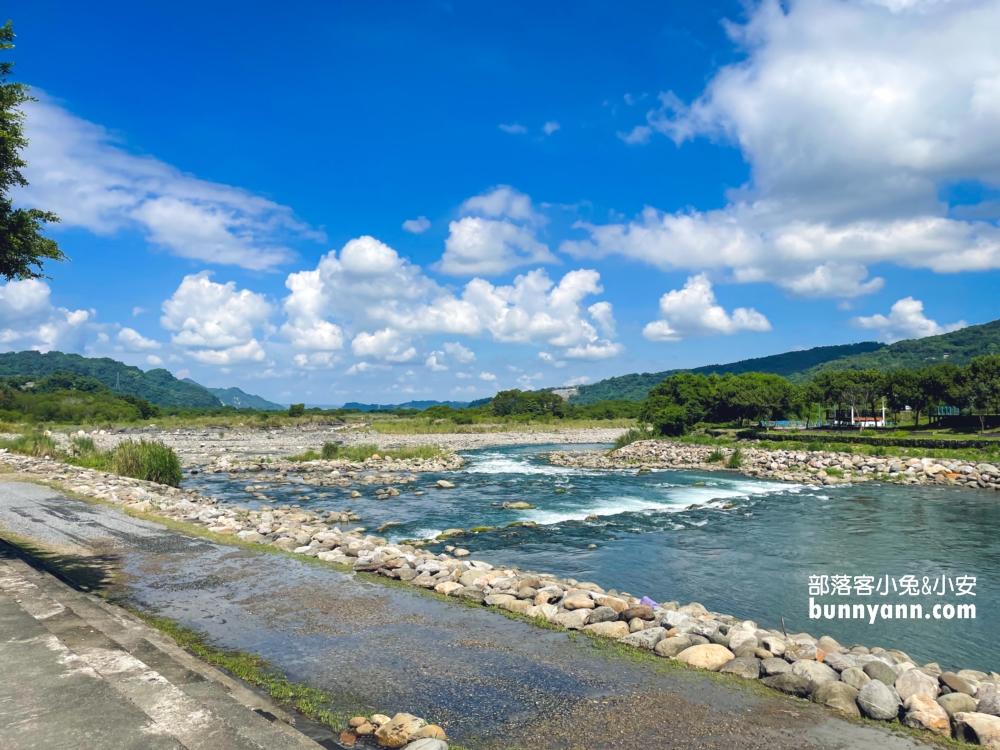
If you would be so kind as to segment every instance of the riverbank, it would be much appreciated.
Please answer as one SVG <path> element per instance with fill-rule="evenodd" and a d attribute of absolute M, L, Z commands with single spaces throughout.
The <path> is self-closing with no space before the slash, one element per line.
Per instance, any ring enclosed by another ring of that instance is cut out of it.
<path fill-rule="evenodd" d="M 751 477 L 812 485 L 830 485 L 876 481 L 897 482 L 906 485 L 958 486 L 1000 492 L 1000 467 L 998 463 L 912 457 L 878 456 L 853 453 L 759 448 L 750 443 L 730 447 L 695 445 L 663 440 L 646 440 L 636 442 L 610 453 L 602 451 L 562 452 L 549 454 L 552 465 L 596 469 L 667 469 L 690 468 L 706 471 L 731 470 Z"/>
<path fill-rule="evenodd" d="M 994 698 L 1000 675 L 972 669 L 945 671 L 933 663 L 920 665 L 903 651 L 861 646 L 844 647 L 829 637 L 764 629 L 751 621 L 708 610 L 698 603 L 660 602 L 590 583 L 471 560 L 468 550 L 448 544 L 438 555 L 411 544 L 389 544 L 385 539 L 348 526 L 355 521 L 341 513 L 323 514 L 288 505 L 262 507 L 258 510 L 221 506 L 204 495 L 86 471 L 37 458 L 0 456 L 11 469 L 59 484 L 81 495 L 121 505 L 134 512 L 152 514 L 184 525 L 191 524 L 248 546 L 263 545 L 357 571 L 369 572 L 475 605 L 482 605 L 547 626 L 577 630 L 700 668 L 728 673 L 819 702 L 852 715 L 885 720 L 897 718 L 940 735 L 983 736 L 1000 727 L 1000 704 Z M 455 491 L 448 481 L 427 491 Z M 217 462 L 216 471 L 227 472 L 233 467 L 226 461 Z M 947 698 L 959 692 L 967 698 Z"/>

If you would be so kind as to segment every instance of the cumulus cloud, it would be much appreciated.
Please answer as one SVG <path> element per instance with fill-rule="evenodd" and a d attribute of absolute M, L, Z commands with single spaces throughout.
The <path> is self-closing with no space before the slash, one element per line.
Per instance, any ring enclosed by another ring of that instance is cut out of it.
<path fill-rule="evenodd" d="M 163 360 L 159 357 L 155 355 L 148 355 L 146 358 L 146 363 L 155 367 L 159 367 L 163 365 Z"/>
<path fill-rule="evenodd" d="M 282 302 L 290 322 L 281 328 L 287 334 L 292 326 L 306 331 L 322 322 L 353 331 L 352 350 L 357 356 L 407 362 L 417 355 L 411 340 L 424 334 L 490 335 L 494 340 L 507 343 L 540 343 L 580 352 L 571 355 L 595 358 L 598 346 L 606 357 L 615 350 L 606 326 L 613 320 L 611 305 L 597 303 L 588 308 L 591 320 L 582 308 L 585 298 L 603 292 L 597 271 L 583 269 L 566 273 L 557 284 L 540 268 L 517 277 L 511 286 L 496 286 L 483 279 L 474 277 L 458 294 L 427 277 L 422 270 L 388 246 L 369 236 L 349 241 L 340 252 L 332 252 L 320 259 L 317 269 L 291 274 L 285 283 L 291 294 Z M 476 355 L 456 342 L 443 345 L 444 352 L 462 364 L 474 361 Z M 441 354 L 433 354 L 436 364 L 441 362 Z M 508 207 L 496 210 L 522 210 Z M 602 328 L 603 338 L 594 323 Z M 484 205 L 483 211 L 495 210 Z"/>
<path fill-rule="evenodd" d="M 345 374 L 352 375 L 368 372 L 385 371 L 391 370 L 391 367 L 387 365 L 382 365 L 365 362 L 358 362 L 350 367 Z"/>
<path fill-rule="evenodd" d="M 770 331 L 771 326 L 766 317 L 751 308 L 736 308 L 730 316 L 717 302 L 711 282 L 705 274 L 689 277 L 682 290 L 672 290 L 661 297 L 659 305 L 661 319 L 648 323 L 643 330 L 643 336 L 650 341 L 665 342 L 676 342 L 685 338 L 718 335 L 731 335 L 741 331 Z"/>
<path fill-rule="evenodd" d="M 591 378 L 588 376 L 578 376 L 565 381 L 563 384 L 564 387 L 573 387 L 586 384 L 590 382 Z"/>
<path fill-rule="evenodd" d="M 128 351 L 156 350 L 161 348 L 161 344 L 154 340 L 146 338 L 133 329 L 124 326 L 118 333 L 116 338 Z"/>
<path fill-rule="evenodd" d="M 481 372 L 479 376 L 480 379 L 486 381 L 496 381 L 497 377 L 495 374 L 487 372 Z"/>
<path fill-rule="evenodd" d="M 925 316 L 923 302 L 909 296 L 894 303 L 888 316 L 878 314 L 868 317 L 855 317 L 851 323 L 858 328 L 878 331 L 879 340 L 890 343 L 904 339 L 921 338 L 938 335 L 961 329 L 968 326 L 964 319 L 952 324 L 942 326 Z"/>
<path fill-rule="evenodd" d="M 51 288 L 41 280 L 31 279 L 20 281 L 13 281 L 0 286 L 0 351 L 31 349 L 42 351 L 59 350 L 78 351 L 84 346 L 89 333 L 88 324 L 94 312 L 86 310 L 71 311 L 65 308 L 54 306 L 51 301 Z"/>
<path fill-rule="evenodd" d="M 444 343 L 443 348 L 446 353 L 460 363 L 467 364 L 475 361 L 476 357 L 475 353 L 458 342 Z"/>
<path fill-rule="evenodd" d="M 163 302 L 161 308 L 163 314 L 160 319 L 162 327 L 172 332 L 171 341 L 179 346 L 222 348 L 237 346 L 245 347 L 250 343 L 255 329 L 265 326 L 274 311 L 270 302 L 262 295 L 245 290 L 237 291 L 235 281 L 222 284 L 211 281 L 212 272 L 205 271 L 186 276 L 172 296 Z"/>
<path fill-rule="evenodd" d="M 449 234 L 445 244 L 445 253 L 435 267 L 443 273 L 456 276 L 487 275 L 498 275 L 527 264 L 559 262 L 546 245 L 537 239 L 537 229 L 546 223 L 545 217 L 533 208 L 530 197 L 508 186 L 499 186 L 484 194 L 466 200 L 459 210 L 466 216 L 449 224 Z"/>
<path fill-rule="evenodd" d="M 424 216 L 420 216 L 416 219 L 411 219 L 403 222 L 402 227 L 405 231 L 415 234 L 421 234 L 431 227 L 431 222 Z"/>
<path fill-rule="evenodd" d="M 433 352 L 425 361 L 425 366 L 433 372 L 448 371 L 448 366 L 438 362 L 438 357 L 443 354 L 440 352 Z"/>
<path fill-rule="evenodd" d="M 155 158 L 129 153 L 122 142 L 102 127 L 75 116 L 46 96 L 41 101 L 24 104 L 29 142 L 24 173 L 30 184 L 21 194 L 31 203 L 57 212 L 65 226 L 82 227 L 103 236 L 124 229 L 138 229 L 152 243 L 175 255 L 212 263 L 236 265 L 255 270 L 269 269 L 290 259 L 294 253 L 284 244 L 293 239 L 324 240 L 324 236 L 296 218 L 291 209 L 237 187 L 201 180 Z"/>
<path fill-rule="evenodd" d="M 499 128 L 505 132 L 512 134 L 523 134 L 527 133 L 527 128 L 519 124 L 513 123 L 515 124 L 500 124 Z"/>
<path fill-rule="evenodd" d="M 751 183 L 730 194 L 730 205 L 717 211 L 664 213 L 649 207 L 633 221 L 600 226 L 578 224 L 591 235 L 587 240 L 567 243 L 562 248 L 578 258 L 618 254 L 668 269 L 730 271 L 737 282 L 773 281 L 794 297 L 852 297 L 877 291 L 883 280 L 868 277 L 868 267 L 882 261 L 944 273 L 1000 268 L 1000 230 L 991 222 L 959 218 L 939 198 L 942 186 L 960 181 L 996 185 L 1000 180 L 1000 56 L 993 32 L 1000 24 L 1000 4 L 994 0 L 977 2 L 830 0 L 764 0 L 751 8 L 746 24 L 727 24 L 727 32 L 746 55 L 741 61 L 720 68 L 697 99 L 687 104 L 671 93 L 662 94 L 642 125 L 621 137 L 635 144 L 661 133 L 679 144 L 701 136 L 739 147 L 751 168 Z"/>
<path fill-rule="evenodd" d="M 252 339 L 246 343 L 221 349 L 210 349 L 188 350 L 186 354 L 200 363 L 208 365 L 226 365 L 255 362 L 262 362 L 267 356 L 262 346 L 254 337 Z"/>
<path fill-rule="evenodd" d="M 545 123 L 543 127 L 543 131 L 546 135 L 550 135 L 555 132 L 561 129 L 561 127 L 559 123 L 555 121 L 550 121 Z"/>

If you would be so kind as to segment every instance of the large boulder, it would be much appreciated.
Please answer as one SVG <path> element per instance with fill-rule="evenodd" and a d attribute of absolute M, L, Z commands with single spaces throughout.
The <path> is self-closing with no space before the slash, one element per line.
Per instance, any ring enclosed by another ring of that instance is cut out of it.
<path fill-rule="evenodd" d="M 863 671 L 873 680 L 878 680 L 889 686 L 894 686 L 899 676 L 895 670 L 887 664 L 881 661 L 877 660 L 865 664 Z"/>
<path fill-rule="evenodd" d="M 918 669 L 910 669 L 899 676 L 895 682 L 895 687 L 901 699 L 905 702 L 913 695 L 921 695 L 926 696 L 933 700 L 937 697 L 940 691 L 937 679 Z"/>
<path fill-rule="evenodd" d="M 800 697 L 806 697 L 810 695 L 811 691 L 809 682 L 806 678 L 787 672 L 788 673 L 778 674 L 762 679 L 761 683 L 779 691 Z"/>
<path fill-rule="evenodd" d="M 752 654 L 759 644 L 756 636 L 742 629 L 734 629 L 730 633 L 729 642 L 727 645 L 730 651 L 736 653 L 747 650 Z"/>
<path fill-rule="evenodd" d="M 596 608 L 592 611 L 589 623 L 593 624 L 607 622 L 613 622 L 618 620 L 618 614 L 613 608 L 601 605 Z M 622 623 L 626 625 L 626 634 L 627 632 L 627 623 Z"/>
<path fill-rule="evenodd" d="M 608 638 L 619 639 L 628 635 L 628 624 L 620 621 L 603 621 L 601 622 L 586 625 L 583 629 L 584 632 L 594 635 Z"/>
<path fill-rule="evenodd" d="M 435 738 L 422 738 L 406 746 L 406 750 L 448 750 L 449 746 L 445 741 Z"/>
<path fill-rule="evenodd" d="M 581 609 L 571 611 L 561 612 L 551 619 L 552 622 L 572 630 L 580 630 L 588 623 L 590 615 L 590 610 Z"/>
<path fill-rule="evenodd" d="M 849 668 L 857 666 L 857 662 L 853 655 L 832 652 L 830 653 L 825 653 L 823 662 L 838 672 L 842 672 Z"/>
<path fill-rule="evenodd" d="M 571 611 L 581 609 L 594 609 L 596 605 L 593 599 L 587 594 L 574 594 L 564 598 L 562 604 L 566 609 Z"/>
<path fill-rule="evenodd" d="M 677 659 L 690 666 L 713 671 L 717 670 L 726 663 L 735 658 L 734 654 L 723 646 L 716 644 L 704 644 L 690 647 L 677 655 Z"/>
<path fill-rule="evenodd" d="M 426 722 L 422 718 L 406 713 L 397 713 L 391 720 L 378 728 L 375 733 L 375 739 L 380 746 L 390 748 L 401 748 L 407 745 L 412 735 L 425 726 Z"/>
<path fill-rule="evenodd" d="M 887 685 L 880 680 L 872 679 L 869 683 L 865 684 L 859 691 L 857 702 L 864 715 L 874 719 L 885 720 L 891 720 L 897 718 L 902 704 L 894 688 Z"/>
<path fill-rule="evenodd" d="M 958 713 L 967 712 L 977 712 L 977 702 L 973 697 L 962 693 L 950 693 L 936 698 L 939 705 L 946 711 L 949 716 L 953 716 Z"/>
<path fill-rule="evenodd" d="M 693 636 L 684 635 L 665 638 L 657 643 L 654 650 L 657 655 L 665 658 L 674 657 L 686 649 L 696 644 Z"/>
<path fill-rule="evenodd" d="M 807 660 L 799 660 L 792 664 L 792 673 L 805 678 L 809 681 L 811 693 L 819 687 L 827 683 L 839 681 L 839 676 L 837 672 L 828 666 L 820 662 Z"/>
<path fill-rule="evenodd" d="M 939 677 L 940 682 L 954 692 L 974 696 L 976 691 L 966 679 L 952 672 L 944 672 Z"/>
<path fill-rule="evenodd" d="M 841 681 L 859 690 L 872 679 L 858 667 L 852 667 L 843 671 L 840 676 Z"/>
<path fill-rule="evenodd" d="M 723 664 L 718 670 L 720 673 L 733 674 L 745 679 L 758 679 L 760 675 L 761 661 L 755 657 L 749 656 L 737 657 Z"/>
<path fill-rule="evenodd" d="M 625 610 L 621 614 L 621 619 L 628 621 L 635 618 L 647 621 L 651 621 L 655 619 L 655 616 L 652 608 L 646 605 L 638 605 Z"/>
<path fill-rule="evenodd" d="M 778 674 L 788 673 L 792 671 L 792 665 L 783 659 L 773 657 L 761 660 L 761 670 L 764 675 L 771 676 Z"/>
<path fill-rule="evenodd" d="M 620 643 L 638 648 L 649 650 L 653 650 L 657 644 L 666 637 L 666 629 L 659 627 L 654 627 L 647 629 L 632 633 L 619 639 Z"/>
<path fill-rule="evenodd" d="M 957 713 L 953 718 L 955 726 L 955 735 L 958 739 L 977 744 L 993 750 L 1000 750 L 1000 717 L 975 712 Z"/>
<path fill-rule="evenodd" d="M 858 716 L 860 712 L 857 704 L 858 690 L 845 683 L 837 681 L 821 684 L 812 694 L 813 700 L 818 703 L 838 710 L 849 715 Z"/>
<path fill-rule="evenodd" d="M 945 710 L 933 699 L 922 693 L 915 693 L 908 697 L 904 704 L 906 712 L 902 722 L 907 726 L 914 728 L 922 728 L 944 737 L 949 737 L 951 733 L 951 726 L 949 716 Z"/>

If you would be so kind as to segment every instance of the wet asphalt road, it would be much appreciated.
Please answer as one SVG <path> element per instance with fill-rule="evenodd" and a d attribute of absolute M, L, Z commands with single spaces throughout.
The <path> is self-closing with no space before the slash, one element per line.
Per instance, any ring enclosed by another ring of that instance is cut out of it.
<path fill-rule="evenodd" d="M 785 750 L 904 750 L 921 746 L 909 736 L 896 736 L 879 727 L 846 721 L 817 706 L 653 660 L 632 661 L 613 655 L 582 635 L 547 631 L 489 612 L 278 555 L 207 543 L 125 515 L 120 510 L 78 502 L 36 485 L 0 481 L 0 529 L 31 538 L 62 553 L 65 566 L 86 569 L 88 560 L 100 561 L 105 590 L 205 634 L 216 645 L 258 653 L 296 680 L 303 680 L 334 695 L 334 708 L 347 711 L 411 712 L 445 726 L 451 740 L 467 748 L 545 750 L 644 750 L 648 748 L 719 748 Z"/>

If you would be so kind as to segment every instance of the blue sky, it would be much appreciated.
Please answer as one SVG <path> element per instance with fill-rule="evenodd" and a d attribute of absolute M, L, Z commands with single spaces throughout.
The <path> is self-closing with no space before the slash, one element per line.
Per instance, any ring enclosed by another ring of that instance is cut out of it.
<path fill-rule="evenodd" d="M 0 347 L 74 351 L 172 371 L 211 386 L 236 386 L 285 403 L 481 398 L 501 389 L 592 382 L 611 375 L 722 362 L 818 345 L 928 335 L 995 319 L 1000 245 L 1000 51 L 989 33 L 1000 21 L 999 0 L 795 0 L 784 3 L 578 3 L 572 4 L 440 2 L 358 3 L 172 3 L 168 10 L 110 1 L 93 6 L 38 0 L 8 5 L 17 35 L 16 78 L 33 85 L 40 102 L 27 108 L 30 186 L 17 200 L 57 212 L 64 222 L 51 232 L 74 262 L 46 268 L 52 280 L 0 285 Z"/>

